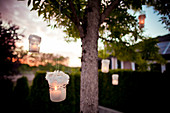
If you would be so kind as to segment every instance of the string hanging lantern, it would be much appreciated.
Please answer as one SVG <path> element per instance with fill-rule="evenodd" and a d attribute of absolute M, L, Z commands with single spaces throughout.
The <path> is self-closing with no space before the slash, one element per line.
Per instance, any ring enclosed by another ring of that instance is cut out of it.
<path fill-rule="evenodd" d="M 101 63 L 102 63 L 101 71 L 104 73 L 108 73 L 109 72 L 109 68 L 110 60 L 106 59 L 102 59 Z"/>
<path fill-rule="evenodd" d="M 49 86 L 50 100 L 54 102 L 60 102 L 66 99 L 66 86 L 69 82 L 69 75 L 65 74 L 64 72 L 60 71 L 56 70 L 58 71 L 51 72 L 47 72 L 46 76 L 46 80 L 48 81 Z"/>
<path fill-rule="evenodd" d="M 142 11 L 138 18 L 139 20 L 139 28 L 142 29 L 144 27 L 145 21 L 146 16 L 144 11 Z"/>
<path fill-rule="evenodd" d="M 109 72 L 109 68 L 110 60 L 106 59 L 102 59 L 101 64 L 101 71 L 104 73 L 108 73 Z M 106 58 L 106 49 L 107 45 L 106 44 L 106 40 L 104 43 L 104 50 L 103 53 L 104 51 L 103 55 L 104 53 Z M 105 29 L 106 33 L 106 37 L 107 35 L 107 23 L 105 23 L 106 25 Z"/>
<path fill-rule="evenodd" d="M 39 52 L 40 48 L 41 37 L 40 37 L 36 35 L 30 35 L 29 38 L 29 52 Z"/>
<path fill-rule="evenodd" d="M 49 86 L 50 100 L 54 102 L 60 102 L 66 99 L 66 86 L 69 82 L 70 77 L 62 71 L 56 70 L 58 71 L 51 72 L 47 72 L 46 76 L 46 80 L 48 81 Z M 61 16 L 61 1 L 59 0 L 59 16 Z M 58 58 L 57 60 L 57 66 L 58 64 L 57 68 L 59 69 Z"/>
<path fill-rule="evenodd" d="M 119 82 L 118 81 L 119 75 L 117 74 L 113 74 L 112 77 L 112 84 L 114 85 L 118 85 Z"/>

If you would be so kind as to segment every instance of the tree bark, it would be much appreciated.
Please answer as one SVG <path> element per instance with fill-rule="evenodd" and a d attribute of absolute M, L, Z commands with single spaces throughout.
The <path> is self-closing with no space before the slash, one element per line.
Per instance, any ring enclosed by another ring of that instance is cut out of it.
<path fill-rule="evenodd" d="M 80 113 L 98 113 L 98 49 L 98 36 L 100 17 L 100 10 L 99 12 L 100 5 L 100 1 L 96 2 L 96 0 L 89 0 L 88 6 L 87 21 L 87 25 L 86 32 L 84 37 L 81 37 L 82 41 L 82 62 L 81 81 L 80 100 Z"/>

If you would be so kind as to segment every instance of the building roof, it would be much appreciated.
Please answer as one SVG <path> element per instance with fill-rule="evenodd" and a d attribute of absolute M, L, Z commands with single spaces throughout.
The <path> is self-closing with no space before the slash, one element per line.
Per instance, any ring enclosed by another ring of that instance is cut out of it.
<path fill-rule="evenodd" d="M 170 54 L 170 34 L 166 34 L 168 35 L 160 36 L 157 37 L 159 41 L 159 43 L 157 44 L 159 48 L 160 48 L 159 53 L 163 55 L 167 55 Z"/>
<path fill-rule="evenodd" d="M 169 34 L 162 36 L 158 36 L 157 38 L 159 41 L 160 42 L 170 41 L 170 34 Z"/>

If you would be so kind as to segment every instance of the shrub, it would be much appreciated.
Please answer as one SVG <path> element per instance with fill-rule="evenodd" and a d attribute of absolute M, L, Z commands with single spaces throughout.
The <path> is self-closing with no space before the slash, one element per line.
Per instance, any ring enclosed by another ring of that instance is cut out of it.
<path fill-rule="evenodd" d="M 4 112 L 8 112 L 6 113 L 11 112 L 12 112 L 12 109 L 10 108 L 13 108 L 13 103 L 12 105 L 13 99 L 12 100 L 13 88 L 13 84 L 11 80 L 9 79 L 5 79 L 7 78 L 0 77 L 0 99 L 1 111 Z"/>
<path fill-rule="evenodd" d="M 29 111 L 25 109 L 28 109 L 29 105 L 28 99 L 29 93 L 28 79 L 27 78 L 23 76 L 24 77 L 19 78 L 17 81 L 16 85 L 14 89 L 14 98 L 13 96 L 14 104 L 14 108 L 15 112 L 20 113 L 24 113 L 22 112 L 26 113 Z M 18 107 L 19 105 L 19 109 Z"/>
<path fill-rule="evenodd" d="M 36 71 L 35 77 L 33 81 L 33 83 L 31 87 L 30 99 L 31 105 L 31 112 L 36 113 L 48 113 L 49 111 L 49 103 L 50 105 L 49 101 L 50 103 L 49 96 L 49 87 L 47 81 L 45 79 L 46 72 L 42 71 L 38 71 L 37 73 Z"/>
<path fill-rule="evenodd" d="M 75 113 L 76 106 L 75 105 L 76 103 L 75 98 L 78 98 L 76 97 L 75 96 L 75 87 L 74 82 L 75 84 L 74 77 L 75 76 L 70 76 L 70 80 L 68 85 L 67 86 L 67 95 L 66 100 L 65 100 L 61 102 L 51 102 L 49 95 L 49 87 L 47 81 L 45 79 L 46 72 L 44 71 L 41 71 L 37 72 L 33 81 L 33 84 L 31 88 L 31 96 L 30 94 L 32 109 L 31 111 L 37 113 L 55 113 L 53 112 L 62 113 Z"/>
<path fill-rule="evenodd" d="M 161 97 L 160 97 L 165 90 L 162 90 L 164 80 L 162 80 L 162 74 L 157 72 L 140 72 L 134 71 L 136 72 L 128 71 L 120 71 L 114 70 L 116 71 L 111 70 L 110 72 L 106 74 L 99 72 L 99 104 L 110 108 L 119 110 L 120 111 L 134 113 L 139 112 L 137 113 L 150 112 L 154 112 L 154 110 L 158 111 L 160 110 L 161 111 L 163 107 L 161 103 L 159 102 L 163 102 Z M 115 73 L 119 74 L 119 84 L 116 86 L 112 85 L 111 79 L 113 79 L 111 77 L 113 73 Z M 154 108 L 156 107 L 157 109 Z"/>
<path fill-rule="evenodd" d="M 130 112 L 131 113 L 140 113 L 149 112 L 162 111 L 166 111 L 168 107 L 167 107 L 166 103 L 168 102 L 167 97 L 168 99 L 169 79 L 169 73 L 162 74 L 157 72 L 141 72 L 126 70 L 110 70 L 110 72 L 105 74 L 99 71 L 99 105 L 118 110 L 126 113 Z M 67 86 L 67 95 L 65 100 L 61 102 L 51 102 L 49 95 L 49 87 L 47 82 L 45 79 L 46 71 L 38 71 L 35 75 L 31 88 L 29 98 L 30 106 L 28 111 L 32 113 L 55 113 L 53 112 L 62 113 L 78 113 L 80 110 L 80 73 L 75 73 L 70 75 L 70 80 Z M 21 92 L 17 94 L 20 97 L 25 98 L 28 93 L 22 93 L 21 91 L 28 92 L 28 87 L 27 80 L 23 77 L 21 82 L 21 80 L 17 80 L 17 85 L 14 92 Z M 119 74 L 119 85 L 112 85 L 112 73 Z M 5 81 L 9 83 L 4 87 L 8 87 L 9 89 L 4 88 L 6 92 L 12 92 L 12 85 L 9 81 Z M 11 98 L 10 95 L 3 95 L 8 97 Z M 8 99 L 10 100 L 6 102 L 10 102 L 12 100 Z M 15 99 L 20 100 L 21 98 Z M 23 97 L 20 95 L 23 94 Z M 2 87 L 3 89 L 2 85 L 0 85 Z"/>

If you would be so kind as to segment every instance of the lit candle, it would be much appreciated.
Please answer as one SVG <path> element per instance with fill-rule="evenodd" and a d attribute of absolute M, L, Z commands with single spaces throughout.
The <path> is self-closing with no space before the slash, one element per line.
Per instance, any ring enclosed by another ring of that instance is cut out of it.
<path fill-rule="evenodd" d="M 102 64 L 101 71 L 104 73 L 108 73 L 109 72 L 109 68 L 110 60 L 106 59 L 104 59 L 102 60 Z"/>
<path fill-rule="evenodd" d="M 144 20 L 142 20 L 141 19 L 140 24 L 144 24 Z"/>
<path fill-rule="evenodd" d="M 118 80 L 113 80 L 112 83 L 114 85 L 118 85 Z"/>
<path fill-rule="evenodd" d="M 63 72 L 61 71 L 55 71 L 53 72 L 47 72 L 46 77 L 46 78 L 48 81 L 50 87 L 49 91 L 50 89 L 49 93 L 50 91 L 50 100 L 54 102 L 58 102 L 62 101 L 66 99 L 66 85 L 68 84 L 69 80 L 69 76 Z"/>
<path fill-rule="evenodd" d="M 118 85 L 118 81 L 119 75 L 117 74 L 113 74 L 112 77 L 112 84 L 114 85 Z"/>
<path fill-rule="evenodd" d="M 37 51 L 38 49 L 37 45 L 35 44 L 34 43 L 31 47 L 32 51 Z"/>
<path fill-rule="evenodd" d="M 105 65 L 104 70 L 105 71 L 107 71 L 107 67 Z"/>
<path fill-rule="evenodd" d="M 56 85 L 53 90 L 53 88 L 50 88 L 50 99 L 55 102 L 58 100 L 60 100 L 61 96 L 62 93 L 60 88 L 56 88 L 58 87 Z"/>
<path fill-rule="evenodd" d="M 145 19 L 146 18 L 145 14 L 142 14 L 138 17 L 139 21 L 139 27 L 140 29 L 144 27 Z"/>
<path fill-rule="evenodd" d="M 41 41 L 41 37 L 34 35 L 30 35 L 29 38 L 29 52 L 39 52 L 39 45 Z"/>

